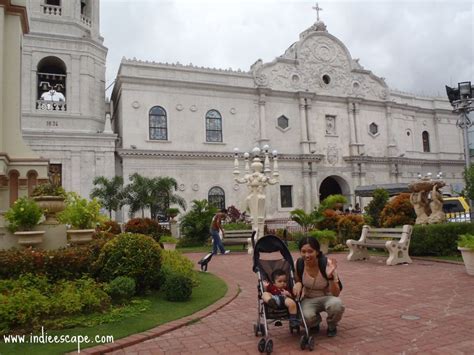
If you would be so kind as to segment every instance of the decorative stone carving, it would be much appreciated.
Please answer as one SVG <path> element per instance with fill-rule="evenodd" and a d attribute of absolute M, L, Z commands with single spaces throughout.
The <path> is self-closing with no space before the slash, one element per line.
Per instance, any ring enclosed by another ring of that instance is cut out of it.
<path fill-rule="evenodd" d="M 197 106 L 195 105 L 193 105 L 189 107 L 190 111 L 195 112 L 197 111 Z"/>
<path fill-rule="evenodd" d="M 184 191 L 185 189 L 185 185 L 184 184 L 180 184 L 178 188 L 180 192 L 181 191 Z"/>
<path fill-rule="evenodd" d="M 334 116 L 327 115 L 326 118 L 326 135 L 336 135 L 336 117 Z"/>
<path fill-rule="evenodd" d="M 236 108 L 232 107 L 229 112 L 233 115 L 235 115 L 237 111 Z"/>
<path fill-rule="evenodd" d="M 136 101 L 133 101 L 131 105 L 134 109 L 138 109 L 140 107 L 140 103 L 139 102 L 135 100 Z"/>
<path fill-rule="evenodd" d="M 199 189 L 199 185 L 197 184 L 193 184 L 192 187 L 193 192 L 194 191 L 198 191 Z"/>
<path fill-rule="evenodd" d="M 447 219 L 442 209 L 443 205 L 443 198 L 440 189 L 446 185 L 444 181 L 440 180 L 432 180 L 429 173 L 427 176 L 411 183 L 409 187 L 412 192 L 410 196 L 410 200 L 417 216 L 415 224 L 425 224 L 442 223 Z M 431 191 L 431 202 L 428 198 Z"/>
<path fill-rule="evenodd" d="M 331 145 L 328 145 L 326 157 L 328 163 L 332 165 L 335 165 L 338 161 L 338 150 L 337 145 L 333 144 L 329 144 Z"/>
<path fill-rule="evenodd" d="M 176 106 L 176 110 L 178 111 L 182 111 L 184 108 L 185 107 L 181 104 L 177 104 Z"/>

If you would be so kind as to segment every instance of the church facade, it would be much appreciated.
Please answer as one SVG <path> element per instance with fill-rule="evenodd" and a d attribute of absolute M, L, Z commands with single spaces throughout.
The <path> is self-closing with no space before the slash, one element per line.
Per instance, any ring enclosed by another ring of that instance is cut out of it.
<path fill-rule="evenodd" d="M 455 126 L 456 120 L 447 99 L 420 97 L 391 90 L 384 80 L 363 67 L 357 59 L 353 59 L 345 45 L 328 32 L 324 23 L 319 21 L 299 35 L 299 40 L 269 64 L 257 59 L 248 72 L 202 68 L 190 65 L 168 64 L 122 59 L 112 96 L 113 109 L 112 122 L 121 140 L 117 152 L 124 178 L 135 172 L 148 176 L 172 176 L 179 182 L 179 193 L 188 200 L 207 199 L 242 208 L 247 189 L 233 181 L 233 149 L 238 146 L 241 153 L 266 145 L 279 153 L 280 185 L 267 187 L 267 216 L 271 218 L 286 217 L 294 208 L 304 208 L 307 212 L 329 194 L 342 193 L 348 198 L 350 204 L 363 203 L 354 193 L 357 186 L 374 184 L 410 182 L 422 174 L 443 172 L 444 179 L 450 184 L 462 182 L 463 162 L 462 132 Z"/>
<path fill-rule="evenodd" d="M 170 176 L 177 180 L 180 194 L 190 203 L 196 199 L 208 199 L 222 206 L 234 205 L 242 209 L 248 188 L 233 181 L 234 148 L 238 147 L 241 153 L 267 145 L 279 153 L 280 183 L 267 189 L 267 217 L 286 217 L 295 207 L 309 210 L 331 193 L 343 193 L 352 205 L 365 202 L 354 195 L 356 187 L 373 184 L 411 182 L 420 174 L 443 172 L 447 184 L 461 184 L 463 168 L 462 132 L 458 129 L 448 101 L 444 98 L 419 97 L 391 90 L 382 79 L 363 67 L 342 42 L 328 32 L 324 23 L 320 21 L 301 33 L 298 40 L 280 56 L 267 64 L 258 59 L 247 71 L 219 70 L 185 65 L 148 62 L 132 59 L 122 59 L 110 103 L 105 102 L 105 67 L 107 51 L 100 35 L 99 0 L 31 0 L 29 4 L 30 32 L 24 37 L 22 61 L 22 130 L 24 138 L 37 155 L 50 161 L 50 176 L 68 189 L 89 197 L 94 176 L 122 175 L 126 181 L 135 171 L 147 177 Z"/>

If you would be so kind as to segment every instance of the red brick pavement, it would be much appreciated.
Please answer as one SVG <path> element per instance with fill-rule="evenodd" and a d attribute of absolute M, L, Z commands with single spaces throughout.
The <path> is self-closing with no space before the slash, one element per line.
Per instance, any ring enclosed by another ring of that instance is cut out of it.
<path fill-rule="evenodd" d="M 463 265 L 459 265 L 419 260 L 410 265 L 386 266 L 382 257 L 372 257 L 370 261 L 360 262 L 348 262 L 343 254 L 337 254 L 339 272 L 344 283 L 344 289 L 341 296 L 346 307 L 344 316 L 338 327 L 338 336 L 329 339 L 325 335 L 326 327 L 324 323 L 321 333 L 316 336 L 316 345 L 314 353 L 323 354 L 343 353 L 348 354 L 474 354 L 474 278 L 467 275 Z M 257 314 L 256 276 L 251 270 L 251 259 L 249 255 L 236 253 L 225 256 L 215 257 L 209 265 L 209 270 L 225 280 L 235 292 L 237 283 L 241 290 L 237 297 L 221 308 L 197 322 L 167 332 L 157 337 L 117 350 L 113 354 L 258 354 L 257 343 L 259 339 L 254 336 L 253 329 Z M 299 336 L 289 334 L 288 327 L 270 327 L 270 334 L 274 342 L 274 354 L 304 353 L 299 348 Z M 193 261 L 199 260 L 200 255 L 188 254 Z M 405 319 L 401 316 L 416 316 L 420 319 Z M 107 347 L 101 347 L 100 352 L 107 351 Z M 127 344 L 126 338 L 121 345 Z M 228 295 L 227 302 L 233 295 Z"/>

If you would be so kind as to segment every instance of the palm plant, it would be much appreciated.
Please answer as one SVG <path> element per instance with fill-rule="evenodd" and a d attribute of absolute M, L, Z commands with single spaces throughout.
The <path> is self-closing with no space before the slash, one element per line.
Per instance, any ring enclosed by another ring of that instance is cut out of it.
<path fill-rule="evenodd" d="M 296 209 L 290 212 L 291 218 L 291 219 L 297 223 L 302 227 L 305 234 L 307 233 L 309 229 L 312 229 L 319 220 L 316 219 L 314 213 L 307 213 L 302 209 Z"/>
<path fill-rule="evenodd" d="M 209 228 L 214 215 L 217 211 L 217 208 L 209 204 L 207 200 L 193 200 L 190 211 L 180 218 L 181 226 L 181 230 L 184 234 L 183 245 L 203 245 L 209 237 Z"/>
<path fill-rule="evenodd" d="M 112 211 L 116 211 L 122 207 L 125 202 L 124 197 L 123 178 L 120 176 L 116 176 L 110 179 L 103 176 L 99 176 L 94 178 L 93 183 L 95 187 L 91 190 L 90 196 L 92 199 L 97 198 L 102 206 L 109 211 L 109 217 L 112 218 Z"/>
<path fill-rule="evenodd" d="M 176 204 L 186 210 L 186 204 L 185 200 L 174 192 L 178 187 L 176 180 L 170 177 L 160 177 L 150 178 L 144 177 L 136 173 L 135 173 L 130 176 L 131 183 L 125 187 L 125 197 L 126 203 L 130 208 L 129 214 L 132 216 L 140 210 L 144 219 L 146 209 L 150 209 L 151 218 L 156 220 L 161 212 L 164 214 L 171 204 Z"/>

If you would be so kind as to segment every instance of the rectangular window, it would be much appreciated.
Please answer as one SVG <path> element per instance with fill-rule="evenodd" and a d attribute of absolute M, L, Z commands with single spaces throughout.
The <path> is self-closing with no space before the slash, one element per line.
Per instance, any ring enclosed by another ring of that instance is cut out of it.
<path fill-rule="evenodd" d="M 293 207 L 292 198 L 292 185 L 281 185 L 280 187 L 280 191 L 281 207 L 284 208 L 291 208 Z"/>

